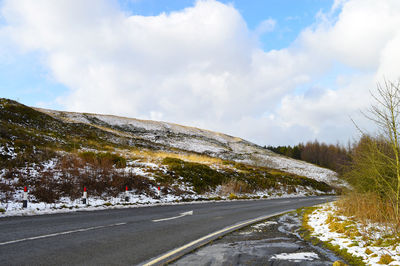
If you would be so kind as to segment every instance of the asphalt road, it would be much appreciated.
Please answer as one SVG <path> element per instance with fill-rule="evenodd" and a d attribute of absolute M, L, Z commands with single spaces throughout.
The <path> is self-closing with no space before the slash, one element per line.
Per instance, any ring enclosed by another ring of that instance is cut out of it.
<path fill-rule="evenodd" d="M 334 199 L 334 197 L 308 197 L 304 198 L 222 202 L 161 206 L 71 213 L 23 217 L 10 217 L 0 218 L 0 265 L 129 265 L 142 263 L 211 233 L 246 220 L 254 219 L 258 217 L 326 202 Z M 181 213 L 193 211 L 193 215 L 179 217 Z M 175 219 L 168 218 L 180 217 Z"/>

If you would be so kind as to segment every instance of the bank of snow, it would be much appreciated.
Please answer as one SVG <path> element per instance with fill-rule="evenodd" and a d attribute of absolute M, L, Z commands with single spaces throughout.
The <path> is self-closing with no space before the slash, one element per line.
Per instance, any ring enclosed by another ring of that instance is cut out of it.
<path fill-rule="evenodd" d="M 0 217 L 17 216 L 25 216 L 83 211 L 91 211 L 109 209 L 115 209 L 132 208 L 147 207 L 165 205 L 188 204 L 208 203 L 217 202 L 223 202 L 232 201 L 227 196 L 216 196 L 216 194 L 210 193 L 203 195 L 187 195 L 184 197 L 166 194 L 157 198 L 153 198 L 146 195 L 141 195 L 130 192 L 127 194 L 123 193 L 118 197 L 100 198 L 102 197 L 88 197 L 87 204 L 83 204 L 81 199 L 72 200 L 68 198 L 62 198 L 58 203 L 28 202 L 28 208 L 22 208 L 22 200 L 14 201 L 0 203 Z M 245 201 L 265 199 L 289 198 L 304 197 L 306 193 L 302 192 L 294 194 L 288 194 L 283 191 L 277 191 L 273 193 L 266 191 L 263 193 L 260 192 L 255 195 L 244 194 L 240 195 L 238 199 L 232 199 L 238 201 Z M 23 192 L 18 190 L 18 198 L 22 198 Z M 125 196 L 129 196 L 129 202 L 125 201 Z"/>
<path fill-rule="evenodd" d="M 308 217 L 308 224 L 313 230 L 312 236 L 317 237 L 320 241 L 327 242 L 333 245 L 337 245 L 342 249 L 346 249 L 348 253 L 354 256 L 359 257 L 368 265 L 380 265 L 384 264 L 393 265 L 400 265 L 400 245 L 398 242 L 394 244 L 383 244 L 379 245 L 381 239 L 387 235 L 390 229 L 386 228 L 382 225 L 376 224 L 371 224 L 367 226 L 363 226 L 348 217 L 342 216 L 338 216 L 336 213 L 336 206 L 332 203 L 328 203 L 317 209 L 310 215 Z M 339 230 L 335 230 L 335 225 L 331 226 L 334 223 L 343 225 L 345 229 L 343 233 Z M 350 230 L 350 226 L 356 233 L 346 234 L 346 231 Z M 386 258 L 387 263 L 383 263 L 382 258 Z"/>

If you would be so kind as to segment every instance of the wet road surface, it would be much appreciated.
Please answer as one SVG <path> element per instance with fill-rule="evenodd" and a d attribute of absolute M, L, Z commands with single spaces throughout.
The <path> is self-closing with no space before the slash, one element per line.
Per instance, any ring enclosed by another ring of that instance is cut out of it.
<path fill-rule="evenodd" d="M 301 225 L 300 220 L 297 213 L 293 212 L 282 216 L 269 219 L 268 220 L 242 229 L 231 233 L 214 242 L 187 255 L 171 264 L 176 266 L 191 265 L 290 265 L 332 265 L 334 261 L 343 260 L 331 252 L 304 241 L 297 232 Z"/>

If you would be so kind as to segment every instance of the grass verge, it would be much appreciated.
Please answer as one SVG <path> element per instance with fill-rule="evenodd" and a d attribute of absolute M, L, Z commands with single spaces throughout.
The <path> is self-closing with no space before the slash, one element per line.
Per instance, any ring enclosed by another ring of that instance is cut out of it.
<path fill-rule="evenodd" d="M 333 245 L 327 241 L 322 241 L 316 237 L 313 236 L 314 229 L 308 224 L 309 220 L 309 216 L 319 207 L 306 207 L 298 210 L 300 217 L 302 217 L 302 224 L 301 228 L 299 232 L 303 239 L 313 244 L 330 250 L 343 259 L 352 265 L 366 265 L 361 257 L 354 256 L 348 252 L 346 248 L 341 248 L 337 245 Z"/>

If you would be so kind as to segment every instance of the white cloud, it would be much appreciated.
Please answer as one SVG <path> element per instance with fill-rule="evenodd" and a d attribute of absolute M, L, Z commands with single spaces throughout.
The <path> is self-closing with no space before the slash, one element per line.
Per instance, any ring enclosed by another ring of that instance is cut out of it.
<path fill-rule="evenodd" d="M 274 30 L 276 25 L 276 21 L 270 18 L 269 19 L 263 20 L 257 27 L 255 31 L 256 35 L 259 36 L 260 36 L 268 32 L 270 32 Z"/>
<path fill-rule="evenodd" d="M 130 16 L 120 9 L 117 2 L 98 0 L 36 0 L 5 0 L 1 10 L 8 25 L 0 29 L 0 36 L 9 36 L 25 52 L 40 52 L 53 78 L 70 89 L 69 95 L 58 100 L 69 110 L 117 114 L 140 118 L 159 119 L 216 130 L 254 140 L 261 144 L 291 144 L 316 138 L 331 142 L 348 139 L 354 131 L 348 117 L 368 104 L 368 91 L 382 75 L 396 77 L 400 62 L 400 32 L 400 2 L 396 0 L 377 1 L 371 0 L 336 0 L 329 14 L 320 14 L 315 24 L 303 31 L 291 46 L 280 50 L 263 51 L 254 37 L 273 30 L 276 22 L 272 19 L 264 20 L 255 32 L 251 32 L 240 14 L 232 5 L 226 5 L 213 0 L 197 1 L 194 6 L 183 10 L 156 16 Z M 343 72 L 330 87 L 317 84 L 336 62 L 353 69 L 354 73 Z M 309 86 L 308 92 L 303 94 L 298 93 L 298 86 Z"/>
<path fill-rule="evenodd" d="M 352 134 L 349 128 L 353 128 L 350 121 L 349 116 L 353 117 L 363 126 L 367 127 L 364 120 L 360 115 L 359 110 L 365 110 L 371 103 L 370 91 L 374 91 L 377 82 L 381 82 L 383 78 L 396 79 L 400 78 L 400 53 L 396 47 L 400 47 L 400 1 L 348 0 L 350 1 L 336 1 L 332 9 L 342 8 L 337 17 L 328 17 L 333 14 L 323 14 L 322 19 L 311 28 L 306 29 L 299 37 L 297 44 L 308 54 L 323 59 L 324 62 L 334 64 L 338 62 L 353 69 L 355 74 L 348 73 L 345 77 L 338 76 L 336 85 L 339 89 L 322 88 L 319 96 L 311 98 L 304 95 L 286 95 L 282 101 L 282 107 L 279 112 L 282 120 L 289 125 L 305 125 L 320 137 L 334 141 L 333 137 L 340 139 L 344 134 L 348 139 Z M 337 133 L 329 137 L 325 131 L 330 126 Z"/>

